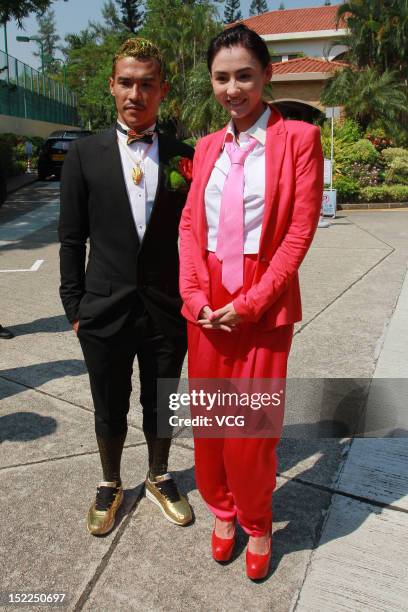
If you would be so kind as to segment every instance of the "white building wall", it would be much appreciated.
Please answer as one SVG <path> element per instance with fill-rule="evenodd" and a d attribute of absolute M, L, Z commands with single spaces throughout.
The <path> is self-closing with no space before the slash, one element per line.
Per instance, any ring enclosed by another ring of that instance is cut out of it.
<path fill-rule="evenodd" d="M 267 43 L 270 53 L 285 55 L 303 52 L 307 56 L 325 59 L 332 60 L 342 52 L 347 51 L 347 47 L 342 44 L 338 44 L 328 53 L 331 40 L 326 38 L 307 40 L 301 38 L 293 40 L 271 41 L 267 41 Z"/>

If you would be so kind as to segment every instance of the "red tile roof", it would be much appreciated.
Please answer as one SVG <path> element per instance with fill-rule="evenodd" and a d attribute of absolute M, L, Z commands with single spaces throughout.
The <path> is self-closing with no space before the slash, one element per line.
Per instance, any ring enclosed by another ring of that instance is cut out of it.
<path fill-rule="evenodd" d="M 331 30 L 336 29 L 336 16 L 339 5 L 306 8 L 288 9 L 271 11 L 263 14 L 247 18 L 238 23 L 243 23 L 261 35 L 326 30 Z M 340 23 L 339 27 L 345 28 L 344 23 Z"/>
<path fill-rule="evenodd" d="M 283 74 L 306 73 L 330 73 L 340 68 L 344 68 L 347 64 L 342 62 L 321 60 L 322 59 L 308 57 L 304 57 L 273 64 L 273 74 Z"/>

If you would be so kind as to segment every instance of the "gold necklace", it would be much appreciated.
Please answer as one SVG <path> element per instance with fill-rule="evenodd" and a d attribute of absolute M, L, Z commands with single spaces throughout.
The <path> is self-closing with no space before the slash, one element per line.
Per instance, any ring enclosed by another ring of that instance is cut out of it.
<path fill-rule="evenodd" d="M 122 145 L 126 154 L 131 161 L 133 166 L 131 175 L 133 183 L 136 185 L 139 185 L 144 175 L 144 170 L 143 172 L 142 164 L 146 155 L 153 143 L 150 143 L 141 155 L 141 159 L 134 160 L 127 148 L 130 145 L 124 145 L 118 137 L 118 143 Z"/>

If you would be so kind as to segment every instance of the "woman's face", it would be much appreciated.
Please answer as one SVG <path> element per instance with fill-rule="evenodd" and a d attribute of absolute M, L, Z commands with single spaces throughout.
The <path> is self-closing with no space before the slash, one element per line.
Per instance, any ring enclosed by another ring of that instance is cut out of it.
<path fill-rule="evenodd" d="M 252 52 L 241 46 L 222 47 L 214 57 L 211 69 L 211 80 L 216 100 L 229 112 L 238 131 L 244 131 L 254 124 L 264 110 L 264 106 L 262 102 L 262 95 L 264 87 L 270 80 L 272 75 L 272 63 L 264 68 Z"/>

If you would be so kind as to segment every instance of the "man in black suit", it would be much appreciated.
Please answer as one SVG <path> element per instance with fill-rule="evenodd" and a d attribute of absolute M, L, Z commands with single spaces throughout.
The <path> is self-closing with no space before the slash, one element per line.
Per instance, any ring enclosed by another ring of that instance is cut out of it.
<path fill-rule="evenodd" d="M 171 437 L 159 438 L 157 431 L 157 378 L 179 378 L 186 350 L 186 329 L 180 313 L 181 303 L 178 286 L 178 225 L 185 200 L 188 175 L 176 174 L 175 189 L 169 188 L 169 170 L 181 155 L 183 167 L 189 166 L 194 150 L 185 144 L 156 131 L 157 112 L 168 91 L 161 52 L 148 40 L 136 38 L 126 41 L 115 55 L 110 87 L 118 113 L 116 126 L 104 133 L 73 141 L 64 164 L 61 182 L 61 212 L 59 225 L 61 281 L 60 294 L 65 311 L 79 338 L 88 370 L 95 411 L 95 428 L 103 472 L 103 480 L 97 488 L 96 498 L 88 513 L 87 526 L 91 534 L 98 535 L 109 532 L 114 526 L 116 512 L 123 499 L 120 464 L 126 434 L 133 362 L 136 355 L 139 363 L 143 428 L 147 444 L 149 469 L 145 483 L 146 495 L 159 506 L 167 519 L 182 526 L 192 521 L 191 508 L 167 470 Z M 90 243 L 88 262 L 85 270 L 87 238 Z"/>

